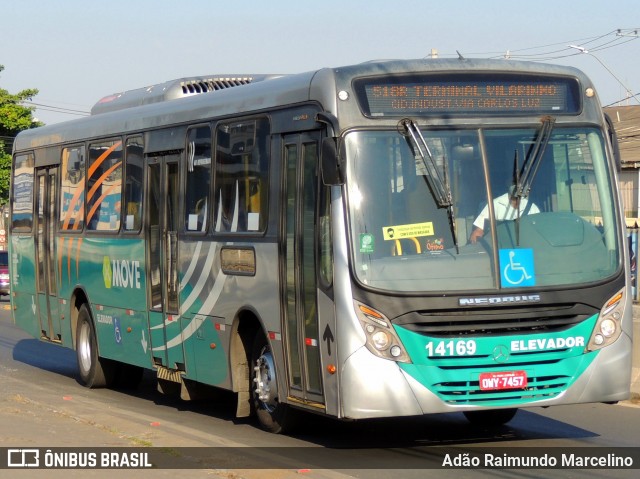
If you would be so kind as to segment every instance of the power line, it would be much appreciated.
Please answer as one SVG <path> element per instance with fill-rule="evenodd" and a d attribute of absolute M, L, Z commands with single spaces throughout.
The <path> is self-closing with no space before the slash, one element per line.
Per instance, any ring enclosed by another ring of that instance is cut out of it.
<path fill-rule="evenodd" d="M 26 105 L 33 106 L 40 110 L 57 112 L 58 113 L 74 115 L 81 116 L 86 116 L 90 115 L 90 112 L 83 110 L 78 110 L 60 107 L 52 105 L 43 104 L 30 101 L 23 101 L 22 103 Z"/>
<path fill-rule="evenodd" d="M 567 42 L 558 42 L 549 44 L 537 46 L 518 49 L 512 50 L 506 50 L 510 53 L 515 53 L 546 48 L 553 47 L 560 45 L 565 46 Z M 571 42 L 576 43 L 587 43 L 598 40 L 611 34 L 616 31 L 612 31 L 605 34 L 594 37 L 590 37 L 578 39 L 571 40 Z M 497 52 L 471 53 L 464 53 L 467 55 L 495 55 L 504 56 L 505 50 Z"/>
<path fill-rule="evenodd" d="M 604 105 L 605 108 L 608 107 L 614 106 L 625 101 L 627 101 L 632 97 L 627 97 L 611 103 L 607 105 Z M 634 97 L 640 95 L 640 92 L 633 94 Z"/>
<path fill-rule="evenodd" d="M 561 42 L 513 50 L 507 49 L 501 52 L 480 52 L 470 53 L 462 52 L 466 57 L 473 56 L 477 56 L 491 58 L 501 58 L 518 59 L 536 61 L 550 61 L 578 55 L 581 53 L 575 53 L 566 45 L 574 44 L 586 47 L 591 51 L 598 51 L 619 46 L 638 39 L 639 28 L 633 28 L 631 29 L 617 29 L 601 35 Z M 441 55 L 455 57 L 459 55 L 451 53 Z M 561 45 L 564 46 L 561 48 L 555 48 Z"/>
<path fill-rule="evenodd" d="M 613 106 L 633 98 L 640 102 L 638 95 L 633 93 L 630 89 L 626 87 L 603 61 L 592 53 L 598 52 L 621 46 L 639 38 L 639 27 L 629 29 L 617 29 L 601 35 L 574 40 L 567 42 L 561 42 L 501 52 L 471 53 L 465 53 L 465 56 L 484 56 L 490 58 L 499 58 L 538 61 L 552 61 L 579 55 L 589 52 L 616 80 L 620 84 L 624 87 L 627 93 L 627 97 L 606 106 Z M 562 44 L 564 48 L 555 48 Z M 575 52 L 576 47 L 581 51 Z M 441 56 L 455 56 L 445 54 Z"/>
<path fill-rule="evenodd" d="M 612 75 L 621 86 L 625 89 L 626 93 L 632 97 L 640 104 L 640 99 L 635 95 L 631 91 L 615 74 L 599 57 L 585 49 L 584 47 L 572 45 L 567 45 L 571 48 L 579 50 L 583 54 L 587 54 L 593 57 L 601 66 L 605 68 L 606 71 Z"/>

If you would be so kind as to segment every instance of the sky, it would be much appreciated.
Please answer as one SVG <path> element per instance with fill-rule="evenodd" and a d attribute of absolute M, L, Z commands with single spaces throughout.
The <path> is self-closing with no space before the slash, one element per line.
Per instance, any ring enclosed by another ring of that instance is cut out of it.
<path fill-rule="evenodd" d="M 251 0 L 235 1 L 201 0 L 0 0 L 0 64 L 6 68 L 0 75 L 0 88 L 14 93 L 31 87 L 40 91 L 32 100 L 36 118 L 48 125 L 82 117 L 103 96 L 179 78 L 220 74 L 294 73 L 379 59 L 427 58 L 435 48 L 441 58 L 462 55 L 469 58 L 518 58 L 580 67 L 594 81 L 603 106 L 640 92 L 640 9 L 637 0 L 385 0 Z M 618 104 L 639 105 L 640 94 Z M 568 45 L 584 47 L 585 53 Z"/>

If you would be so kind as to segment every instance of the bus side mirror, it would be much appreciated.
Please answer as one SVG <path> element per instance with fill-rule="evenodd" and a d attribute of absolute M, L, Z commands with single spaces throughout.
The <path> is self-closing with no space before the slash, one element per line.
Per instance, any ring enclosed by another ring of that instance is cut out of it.
<path fill-rule="evenodd" d="M 334 137 L 328 137 L 323 139 L 321 147 L 321 156 L 322 180 L 324 185 L 329 186 L 334 186 L 344 184 L 344 165 L 340 157 L 338 145 L 338 139 Z"/>
<path fill-rule="evenodd" d="M 605 113 L 605 119 L 607 127 L 607 131 L 611 145 L 617 172 L 621 172 L 621 165 L 622 161 L 617 136 L 613 122 L 609 115 Z"/>

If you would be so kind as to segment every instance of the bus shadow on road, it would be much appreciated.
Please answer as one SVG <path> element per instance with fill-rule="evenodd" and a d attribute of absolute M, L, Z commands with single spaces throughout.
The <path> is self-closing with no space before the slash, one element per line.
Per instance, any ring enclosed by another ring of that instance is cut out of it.
<path fill-rule="evenodd" d="M 57 345 L 34 339 L 22 339 L 17 342 L 13 349 L 13 359 L 19 362 L 33 366 L 39 369 L 47 371 L 78 380 L 77 362 L 76 358 L 75 351 L 61 347 Z"/>
<path fill-rule="evenodd" d="M 462 413 L 435 414 L 422 416 L 349 421 L 341 421 L 308 413 L 296 412 L 296 425 L 289 435 L 311 443 L 330 448 L 358 449 L 433 446 L 450 446 L 470 444 L 494 444 L 520 442 L 526 445 L 527 441 L 543 439 L 580 439 L 596 437 L 596 433 L 562 421 L 553 419 L 537 413 L 535 409 L 522 409 L 511 422 L 503 426 L 492 428 L 475 426 L 468 422 Z M 235 397 L 232 393 L 213 389 L 217 394 L 201 400 L 185 401 L 173 396 L 160 394 L 156 388 L 155 374 L 146 370 L 139 388 L 120 390 L 116 392 L 152 402 L 156 405 L 170 407 L 241 424 L 247 423 L 246 419 L 234 418 Z M 13 350 L 14 360 L 76 381 L 81 388 L 75 351 L 34 339 L 22 339 L 17 342 Z"/>
<path fill-rule="evenodd" d="M 461 413 L 434 414 L 427 416 L 344 422 L 306 414 L 300 415 L 298 424 L 305 433 L 291 434 L 294 438 L 320 447 L 292 447 L 244 448 L 230 452 L 239 456 L 238 461 L 268 461 L 281 467 L 288 461 L 292 464 L 303 464 L 312 469 L 429 469 L 442 467 L 446 457 L 477 457 L 487 454 L 501 456 L 505 454 L 542 455 L 553 449 L 548 447 L 549 441 L 572 442 L 597 436 L 594 432 L 538 414 L 533 410 L 522 410 L 509 425 L 493 428 L 482 428 L 471 425 Z"/>
<path fill-rule="evenodd" d="M 503 442 L 512 445 L 521 441 L 524 447 L 527 441 L 545 439 L 580 439 L 597 437 L 598 434 L 566 422 L 547 417 L 530 410 L 519 410 L 514 419 L 506 425 L 495 427 L 485 427 L 475 426 L 468 422 L 462 413 L 449 413 L 410 417 L 343 422 L 310 415 L 304 426 L 304 431 L 292 436 L 327 447 L 350 448 L 384 448 L 455 445 L 492 443 L 498 446 Z"/>
<path fill-rule="evenodd" d="M 177 410 L 183 410 L 205 415 L 210 415 L 217 418 L 242 423 L 247 421 L 242 419 L 236 421 L 234 413 L 235 409 L 235 397 L 233 393 L 215 388 L 203 388 L 204 398 L 191 401 L 185 401 L 176 396 L 158 392 L 155 373 L 150 370 L 145 370 L 139 385 L 135 387 L 123 387 L 105 388 L 109 391 L 152 402 L 159 406 L 173 407 Z M 80 379 L 75 351 L 58 345 L 35 339 L 20 339 L 13 347 L 13 356 L 14 360 L 57 375 L 63 376 L 75 381 L 79 387 L 85 388 Z"/>

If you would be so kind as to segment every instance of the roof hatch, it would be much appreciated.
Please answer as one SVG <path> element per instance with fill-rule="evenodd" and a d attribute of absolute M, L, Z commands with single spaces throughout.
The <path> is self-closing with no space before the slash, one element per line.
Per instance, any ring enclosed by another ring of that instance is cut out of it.
<path fill-rule="evenodd" d="M 114 111 L 128 108 L 206 93 L 242 86 L 252 83 L 282 76 L 273 74 L 260 74 L 258 75 L 218 75 L 207 77 L 182 78 L 146 87 L 126 91 L 106 96 L 99 100 L 91 109 L 92 115 Z"/>

